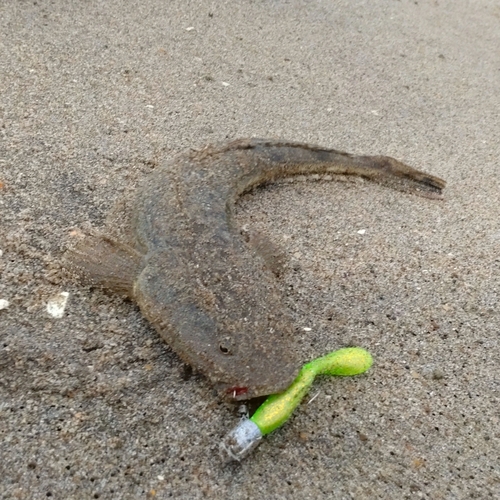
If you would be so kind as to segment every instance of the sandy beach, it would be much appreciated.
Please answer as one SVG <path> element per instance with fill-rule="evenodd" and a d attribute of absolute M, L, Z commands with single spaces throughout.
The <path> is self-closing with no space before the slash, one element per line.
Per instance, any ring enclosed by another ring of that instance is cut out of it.
<path fill-rule="evenodd" d="M 4 0 L 0 6 L 0 493 L 2 499 L 339 499 L 500 499 L 500 343 L 500 6 L 496 0 L 256 1 L 118 1 Z M 238 421 L 238 405 L 219 399 L 208 379 L 187 367 L 159 336 L 131 301 L 76 281 L 60 268 L 62 253 L 78 232 L 101 227 L 117 201 L 131 197 L 141 180 L 181 150 L 243 137 L 264 137 L 312 143 L 357 154 L 388 155 L 447 181 L 444 200 L 425 199 L 362 180 L 297 179 L 253 190 L 237 203 L 237 223 L 267 235 L 286 255 L 286 267 L 278 282 L 297 330 L 299 355 L 304 362 L 350 344 L 370 350 L 375 363 L 369 372 L 356 378 L 320 378 L 287 424 L 269 436 L 243 463 L 225 463 L 219 456 L 219 441 Z M 62 317 L 50 316 L 46 304 L 68 293 Z"/>

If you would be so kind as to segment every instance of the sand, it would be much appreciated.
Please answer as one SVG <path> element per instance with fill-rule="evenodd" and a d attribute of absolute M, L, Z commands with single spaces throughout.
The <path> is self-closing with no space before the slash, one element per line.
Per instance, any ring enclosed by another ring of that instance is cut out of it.
<path fill-rule="evenodd" d="M 499 199 L 500 75 L 500 8 L 496 0 L 259 1 L 221 2 L 143 0 L 139 2 L 5 1 L 0 4 L 0 301 L 0 434 L 0 494 L 5 499 L 265 498 L 282 499 L 448 499 L 500 497 L 499 443 L 500 206 Z M 298 331 L 300 355 L 305 361 L 346 345 L 359 345 L 371 351 L 376 362 L 368 374 L 356 378 L 320 379 L 288 424 L 268 437 L 246 462 L 226 465 L 218 456 L 219 439 L 238 422 L 238 406 L 218 399 L 208 381 L 185 366 L 142 317 L 134 303 L 72 280 L 60 267 L 62 250 L 78 231 L 101 226 L 115 201 L 132 193 L 137 183 L 177 151 L 215 141 L 254 136 L 309 142 L 361 154 L 386 154 L 448 180 L 445 201 L 428 200 L 361 181 L 298 180 L 261 189 L 243 197 L 238 206 L 238 222 L 266 233 L 285 253 L 289 264 L 280 284 Z M 61 319 L 49 316 L 46 303 L 63 292 L 70 293 Z"/>

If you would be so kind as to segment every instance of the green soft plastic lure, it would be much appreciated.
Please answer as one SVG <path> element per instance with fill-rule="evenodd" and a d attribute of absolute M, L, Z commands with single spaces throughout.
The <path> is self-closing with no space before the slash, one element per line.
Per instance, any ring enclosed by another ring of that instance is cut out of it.
<path fill-rule="evenodd" d="M 369 352 L 361 348 L 354 347 L 340 349 L 322 357 L 316 359 L 304 365 L 293 383 L 283 392 L 269 396 L 250 419 L 244 419 L 222 440 L 221 447 L 230 458 L 239 461 L 248 455 L 259 443 L 263 436 L 273 431 L 285 423 L 308 391 L 317 375 L 350 376 L 361 374 L 365 372 L 371 367 L 373 360 Z"/>

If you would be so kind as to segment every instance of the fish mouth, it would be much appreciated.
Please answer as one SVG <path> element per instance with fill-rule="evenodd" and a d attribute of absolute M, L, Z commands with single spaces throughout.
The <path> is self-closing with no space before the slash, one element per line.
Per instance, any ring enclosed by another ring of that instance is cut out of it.
<path fill-rule="evenodd" d="M 237 384 L 219 383 L 215 385 L 216 392 L 223 398 L 231 402 L 247 400 L 262 396 L 265 396 L 272 393 L 263 389 L 259 390 L 254 387 L 247 386 L 242 384 Z"/>
<path fill-rule="evenodd" d="M 249 400 L 255 398 L 263 397 L 282 392 L 287 389 L 289 385 L 293 382 L 294 378 L 292 376 L 291 380 L 286 380 L 271 386 L 268 385 L 260 387 L 220 383 L 216 388 L 219 393 L 225 398 L 231 401 L 236 401 Z"/>
<path fill-rule="evenodd" d="M 236 401 L 248 399 L 252 397 L 251 394 L 249 397 L 249 388 L 247 387 L 235 386 L 233 387 L 229 387 L 224 390 L 226 396 Z"/>
<path fill-rule="evenodd" d="M 249 375 L 245 374 L 238 376 L 229 377 L 224 380 L 212 380 L 214 387 L 220 396 L 225 399 L 231 401 L 239 401 L 252 399 L 267 396 L 285 391 L 293 382 L 298 374 L 300 367 L 291 363 L 279 371 L 274 372 L 273 377 L 266 376 L 265 374 L 261 377 L 255 376 L 255 372 Z"/>

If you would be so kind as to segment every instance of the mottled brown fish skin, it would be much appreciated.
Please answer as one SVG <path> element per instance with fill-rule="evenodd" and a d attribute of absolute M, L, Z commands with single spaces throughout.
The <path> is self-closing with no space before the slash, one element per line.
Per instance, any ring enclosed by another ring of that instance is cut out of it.
<path fill-rule="evenodd" d="M 301 174 L 333 174 L 356 175 L 432 198 L 439 198 L 445 185 L 443 180 L 416 170 L 388 157 L 357 156 L 305 144 L 255 139 L 244 139 L 181 154 L 150 175 L 138 191 L 128 231 L 135 237 L 131 246 L 95 235 L 89 237 L 68 253 L 68 260 L 92 281 L 126 293 L 138 303 L 142 312 L 164 339 L 183 360 L 207 375 L 221 392 L 234 399 L 244 399 L 280 392 L 290 385 L 302 364 L 295 346 L 295 331 L 282 300 L 275 277 L 266 266 L 264 257 L 245 242 L 233 221 L 233 206 L 239 195 L 257 186 L 281 178 Z"/>

